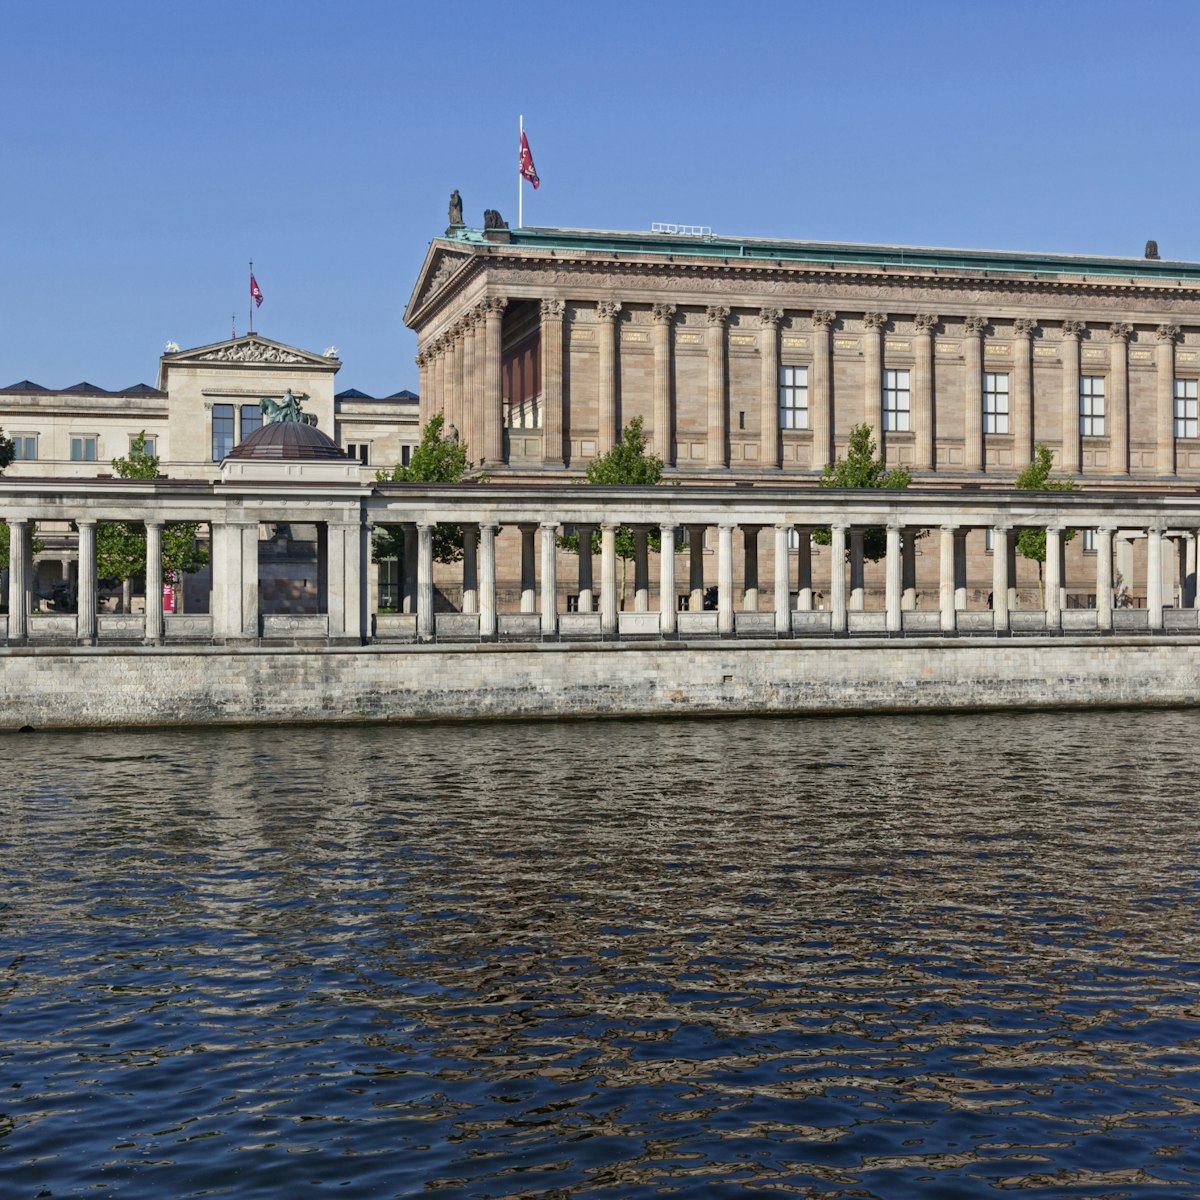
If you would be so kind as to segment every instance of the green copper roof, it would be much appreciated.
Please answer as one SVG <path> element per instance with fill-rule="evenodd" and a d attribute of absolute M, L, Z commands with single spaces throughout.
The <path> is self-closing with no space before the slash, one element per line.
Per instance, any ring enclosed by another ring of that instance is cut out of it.
<path fill-rule="evenodd" d="M 698 257 L 820 263 L 824 265 L 853 264 L 983 272 L 1124 277 L 1145 280 L 1200 280 L 1200 264 L 1133 257 L 1098 256 L 788 240 L 647 232 L 607 231 L 540 227 L 507 230 L 512 245 L 538 249 L 554 249 L 640 255 L 663 254 L 679 257 Z M 474 244 L 490 244 L 483 231 L 462 227 L 450 237 Z"/>

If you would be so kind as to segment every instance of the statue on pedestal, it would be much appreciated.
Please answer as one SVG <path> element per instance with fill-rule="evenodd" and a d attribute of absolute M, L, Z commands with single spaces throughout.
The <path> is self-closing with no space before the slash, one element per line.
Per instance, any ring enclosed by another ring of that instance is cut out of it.
<path fill-rule="evenodd" d="M 300 402 L 306 396 L 294 397 L 292 390 L 288 388 L 279 402 L 265 396 L 259 402 L 264 424 L 287 422 L 301 423 L 315 427 L 318 419 L 315 414 L 304 413 L 301 409 Z"/>

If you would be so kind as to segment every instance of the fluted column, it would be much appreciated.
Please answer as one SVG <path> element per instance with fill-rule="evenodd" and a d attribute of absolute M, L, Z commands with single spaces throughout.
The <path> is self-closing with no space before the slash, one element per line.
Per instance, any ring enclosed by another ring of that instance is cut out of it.
<path fill-rule="evenodd" d="M 520 575 L 521 589 L 520 612 L 526 614 L 535 613 L 536 606 L 535 525 L 529 523 L 519 525 L 520 539 Z"/>
<path fill-rule="evenodd" d="M 1162 550 L 1162 529 L 1154 526 L 1147 529 L 1147 602 L 1149 629 L 1154 630 L 1162 629 L 1163 625 Z"/>
<path fill-rule="evenodd" d="M 468 523 L 462 526 L 463 540 L 462 603 L 462 613 L 474 613 L 478 611 L 478 561 L 477 548 L 478 526 Z"/>
<path fill-rule="evenodd" d="M 446 357 L 446 389 L 447 393 L 445 430 L 448 435 L 452 430 L 458 433 L 460 440 L 464 437 L 462 370 L 464 330 L 462 324 L 456 324 L 448 333 Z"/>
<path fill-rule="evenodd" d="M 556 557 L 558 522 L 544 522 L 540 524 L 541 538 L 541 615 L 542 635 L 547 638 L 554 637 L 558 630 Z"/>
<path fill-rule="evenodd" d="M 797 611 L 812 611 L 813 601 L 811 536 L 810 529 L 797 527 Z"/>
<path fill-rule="evenodd" d="M 1035 433 L 1033 415 L 1032 341 L 1037 328 L 1036 321 L 1026 318 L 1020 318 L 1014 321 L 1013 336 L 1013 349 L 1014 376 L 1010 396 L 1013 436 L 1013 448 L 1014 468 L 1018 473 L 1030 464 Z"/>
<path fill-rule="evenodd" d="M 620 438 L 617 403 L 616 348 L 617 319 L 622 304 L 611 301 L 602 301 L 597 304 L 598 386 L 598 453 L 602 455 L 608 453 Z"/>
<path fill-rule="evenodd" d="M 847 628 L 846 565 L 846 542 L 847 526 L 843 524 L 832 524 L 831 530 L 830 596 L 831 618 L 831 631 L 835 633 L 845 632 Z"/>
<path fill-rule="evenodd" d="M 731 635 L 734 631 L 733 578 L 733 524 L 721 524 L 718 529 L 718 634 Z"/>
<path fill-rule="evenodd" d="M 1083 322 L 1072 320 L 1063 321 L 1061 357 L 1062 381 L 1061 404 L 1062 434 L 1062 470 L 1072 474 L 1079 473 L 1081 466 L 1080 377 L 1080 343 L 1086 328 Z"/>
<path fill-rule="evenodd" d="M 993 563 L 992 600 L 994 630 L 999 633 L 1007 632 L 1010 626 L 1009 585 L 1009 557 L 1008 550 L 1011 531 L 1011 526 L 996 524 L 992 530 Z"/>
<path fill-rule="evenodd" d="M 634 611 L 639 612 L 649 612 L 648 529 L 641 525 L 633 527 L 634 549 Z"/>
<path fill-rule="evenodd" d="M 77 629 L 77 639 L 86 644 L 94 643 L 97 635 L 97 577 L 96 554 L 96 520 L 82 519 L 77 521 L 78 533 Z"/>
<path fill-rule="evenodd" d="M 1185 553 L 1183 606 L 1189 608 L 1197 608 L 1197 534 L 1196 530 L 1190 530 L 1185 536 L 1186 551 Z"/>
<path fill-rule="evenodd" d="M 607 522 L 601 525 L 601 627 L 602 635 L 615 636 L 618 630 L 618 616 L 616 586 L 616 545 L 615 540 L 618 526 Z"/>
<path fill-rule="evenodd" d="M 427 350 L 423 350 L 416 355 L 414 360 L 419 369 L 419 404 L 418 408 L 419 420 L 419 427 L 423 429 L 432 414 L 431 407 L 430 356 Z"/>
<path fill-rule="evenodd" d="M 1174 427 L 1174 402 L 1175 346 L 1180 330 L 1179 325 L 1163 324 L 1156 329 L 1156 368 L 1157 416 L 1156 423 L 1157 439 L 1156 472 L 1159 476 L 1170 476 L 1176 474 Z"/>
<path fill-rule="evenodd" d="M 1133 333 L 1133 325 L 1127 322 L 1117 322 L 1110 325 L 1110 373 L 1109 426 L 1109 474 L 1127 475 L 1129 471 L 1129 406 L 1128 383 L 1128 342 Z"/>
<path fill-rule="evenodd" d="M 831 349 L 831 328 L 837 318 L 833 310 L 817 310 L 812 313 L 813 335 L 813 356 L 809 381 L 810 421 L 812 429 L 812 448 L 811 467 L 818 472 L 835 458 L 833 442 L 835 431 L 833 404 Z"/>
<path fill-rule="evenodd" d="M 888 524 L 886 531 L 885 597 L 885 616 L 886 628 L 889 633 L 902 631 L 902 613 L 901 600 L 902 596 L 901 527 L 897 524 Z"/>
<path fill-rule="evenodd" d="M 1057 629 L 1061 627 L 1062 549 L 1062 527 L 1052 526 L 1046 529 L 1046 543 L 1044 579 L 1045 599 L 1045 618 L 1047 629 Z"/>
<path fill-rule="evenodd" d="M 676 526 L 665 522 L 660 528 L 661 547 L 660 554 L 660 632 L 665 636 L 673 635 L 677 629 L 675 572 L 675 548 Z"/>
<path fill-rule="evenodd" d="M 485 522 L 479 525 L 480 539 L 480 586 L 479 597 L 480 619 L 480 635 L 482 639 L 491 640 L 496 636 L 497 629 L 496 586 L 496 543 L 497 525 Z"/>
<path fill-rule="evenodd" d="M 791 629 L 791 607 L 788 540 L 791 525 L 783 523 L 774 526 L 774 609 L 776 634 L 781 636 L 789 634 Z"/>
<path fill-rule="evenodd" d="M 542 466 L 561 469 L 564 465 L 563 392 L 564 333 L 563 322 L 565 303 L 558 299 L 543 299 L 540 304 L 541 403 L 542 409 Z"/>
<path fill-rule="evenodd" d="M 725 325 L 730 313 L 729 307 L 714 304 L 706 309 L 707 327 L 708 389 L 707 414 L 707 465 L 711 468 L 728 466 L 728 402 L 725 339 Z"/>
<path fill-rule="evenodd" d="M 577 528 L 579 540 L 578 567 L 578 611 L 582 613 L 590 613 L 594 611 L 594 590 L 592 541 L 594 525 L 579 525 Z"/>
<path fill-rule="evenodd" d="M 442 387 L 443 383 L 443 343 L 440 337 L 432 340 L 429 344 L 429 390 L 430 394 L 429 411 L 430 417 L 443 413 L 444 399 Z"/>
<path fill-rule="evenodd" d="M 417 631 L 419 640 L 429 640 L 433 638 L 435 628 L 433 606 L 434 601 L 433 584 L 433 539 L 434 525 L 427 523 L 417 523 L 418 550 L 417 583 Z"/>
<path fill-rule="evenodd" d="M 988 322 L 986 317 L 970 316 L 965 319 L 963 348 L 964 360 L 964 466 L 969 473 L 986 471 L 986 459 L 983 423 L 983 341 Z"/>
<path fill-rule="evenodd" d="M 881 312 L 866 312 L 863 316 L 864 331 L 863 340 L 864 383 L 863 406 L 863 421 L 875 431 L 881 454 L 884 452 L 882 371 L 883 367 L 883 342 L 888 315 Z"/>
<path fill-rule="evenodd" d="M 147 520 L 144 524 L 146 536 L 145 611 L 145 622 L 144 643 L 149 644 L 158 644 L 162 642 L 164 634 L 163 600 L 162 539 L 163 526 L 161 521 Z"/>
<path fill-rule="evenodd" d="M 1096 594 L 1097 628 L 1104 630 L 1111 630 L 1113 623 L 1113 527 L 1103 526 L 1096 529 Z"/>
<path fill-rule="evenodd" d="M 705 585 L 704 580 L 704 542 L 705 526 L 693 525 L 689 527 L 689 612 L 699 612 L 703 610 Z"/>
<path fill-rule="evenodd" d="M 484 416 L 484 464 L 488 466 L 503 466 L 503 409 L 501 363 L 502 347 L 502 321 L 507 299 L 494 296 L 483 303 L 484 324 L 483 406 Z"/>
<path fill-rule="evenodd" d="M 918 469 L 931 470 L 937 468 L 935 442 L 936 422 L 934 396 L 934 334 L 940 318 L 933 314 L 916 314 L 915 321 L 912 400 L 915 450 L 915 465 Z"/>
<path fill-rule="evenodd" d="M 851 528 L 850 533 L 850 591 L 849 608 L 853 611 L 862 611 L 865 607 L 864 548 L 864 532 L 862 528 Z"/>
<path fill-rule="evenodd" d="M 783 315 L 782 310 L 777 308 L 763 308 L 760 312 L 760 463 L 765 468 L 779 468 L 783 465 L 779 415 L 779 397 L 780 385 L 778 328 Z"/>
<path fill-rule="evenodd" d="M 652 310 L 653 327 L 654 382 L 653 399 L 654 408 L 653 449 L 668 467 L 675 464 L 673 429 L 674 404 L 672 391 L 673 371 L 672 355 L 673 351 L 672 329 L 676 308 L 673 304 L 655 303 Z"/>
<path fill-rule="evenodd" d="M 463 320 L 462 369 L 462 425 L 460 431 L 467 453 L 468 464 L 474 464 L 482 460 L 482 412 L 479 383 L 476 371 L 479 318 L 477 312 L 473 310 Z"/>
<path fill-rule="evenodd" d="M 10 538 L 9 555 L 8 641 L 23 641 L 29 637 L 28 580 L 27 576 L 29 561 L 28 549 L 30 542 L 30 522 L 24 519 L 8 519 Z"/>
<path fill-rule="evenodd" d="M 955 547 L 957 530 L 957 526 L 941 526 L 940 532 L 939 577 L 939 602 L 941 631 L 952 632 L 956 629 L 955 587 Z"/>
<path fill-rule="evenodd" d="M 743 571 L 743 611 L 756 612 L 758 608 L 759 583 L 758 576 L 758 547 L 759 527 L 754 525 L 742 525 L 744 566 Z"/>

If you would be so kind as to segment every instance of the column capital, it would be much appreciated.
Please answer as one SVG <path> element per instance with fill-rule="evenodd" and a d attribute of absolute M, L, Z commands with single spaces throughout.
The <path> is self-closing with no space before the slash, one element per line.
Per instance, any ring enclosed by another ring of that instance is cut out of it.
<path fill-rule="evenodd" d="M 1062 335 L 1064 339 L 1080 340 L 1086 332 L 1086 323 L 1078 320 L 1064 320 L 1062 324 Z"/>
<path fill-rule="evenodd" d="M 1179 325 L 1173 324 L 1160 324 L 1155 331 L 1156 340 L 1160 343 L 1167 343 L 1172 344 L 1178 340 L 1181 331 Z"/>
<path fill-rule="evenodd" d="M 434 523 L 418 521 L 416 524 L 416 528 L 419 534 L 431 533 L 436 528 L 436 524 Z"/>
<path fill-rule="evenodd" d="M 424 368 L 430 364 L 431 356 L 427 349 L 415 354 L 414 363 L 420 368 Z"/>
<path fill-rule="evenodd" d="M 166 523 L 160 518 L 143 518 L 143 524 L 147 527 L 161 527 Z"/>
<path fill-rule="evenodd" d="M 849 523 L 842 521 L 835 521 L 830 524 L 831 531 L 839 531 L 843 533 L 847 532 L 850 527 Z"/>
<path fill-rule="evenodd" d="M 994 532 L 999 533 L 1010 533 L 1014 527 L 1012 524 L 1000 523 L 994 523 L 991 527 Z"/>
<path fill-rule="evenodd" d="M 730 307 L 723 305 L 711 305 L 706 308 L 706 314 L 707 322 L 710 327 L 721 327 L 728 319 L 730 315 Z"/>
<path fill-rule="evenodd" d="M 1116 532 L 1116 526 L 1104 525 L 1095 527 L 1095 532 L 1100 535 L 1111 536 Z"/>
<path fill-rule="evenodd" d="M 863 313 L 863 319 L 864 327 L 868 329 L 882 331 L 888 323 L 888 314 L 876 311 L 869 311 Z"/>
<path fill-rule="evenodd" d="M 554 320 L 561 321 L 565 313 L 565 302 L 560 299 L 549 298 L 540 301 L 540 315 L 543 320 Z"/>
<path fill-rule="evenodd" d="M 1030 339 L 1034 336 L 1038 328 L 1037 320 L 1030 318 L 1017 318 L 1013 324 L 1013 328 L 1014 336 L 1021 338 Z"/>
<path fill-rule="evenodd" d="M 543 521 L 539 523 L 539 528 L 544 531 L 556 531 L 560 528 L 560 523 L 556 521 Z"/>
<path fill-rule="evenodd" d="M 478 527 L 481 533 L 485 531 L 493 533 L 497 532 L 500 527 L 498 523 L 490 521 L 482 521 L 478 523 Z"/>
<path fill-rule="evenodd" d="M 940 530 L 943 532 L 957 533 L 961 527 L 957 524 L 947 523 L 939 526 Z"/>
<path fill-rule="evenodd" d="M 620 524 L 618 522 L 606 521 L 602 521 L 599 526 L 602 531 L 615 531 L 620 528 Z"/>
<path fill-rule="evenodd" d="M 989 320 L 987 317 L 975 315 L 966 317 L 964 321 L 964 326 L 966 334 L 973 336 L 983 336 L 989 324 Z"/>
<path fill-rule="evenodd" d="M 11 527 L 15 526 L 24 527 L 31 523 L 29 518 L 23 517 L 16 517 L 14 518 L 6 518 L 6 523 Z"/>
<path fill-rule="evenodd" d="M 93 527 L 98 523 L 97 518 L 90 517 L 75 518 L 75 523 L 77 527 Z"/>
<path fill-rule="evenodd" d="M 597 301 L 596 308 L 596 313 L 597 317 L 600 321 L 610 323 L 615 321 L 619 315 L 622 309 L 622 305 L 620 301 L 605 300 Z"/>
<path fill-rule="evenodd" d="M 902 533 L 906 527 L 903 521 L 897 520 L 891 520 L 886 523 L 885 527 L 888 532 Z"/>
<path fill-rule="evenodd" d="M 479 306 L 485 317 L 501 317 L 508 305 L 509 301 L 507 297 L 499 296 L 495 296 L 485 299 Z"/>
<path fill-rule="evenodd" d="M 837 320 L 837 315 L 835 311 L 831 310 L 814 310 L 811 317 L 814 329 L 828 331 Z"/>
<path fill-rule="evenodd" d="M 1115 322 L 1110 324 L 1108 332 L 1112 342 L 1127 342 L 1133 334 L 1134 328 L 1132 324 L 1128 322 Z"/>
<path fill-rule="evenodd" d="M 652 307 L 652 317 L 655 324 L 669 324 L 673 322 L 677 309 L 677 305 L 666 303 L 655 303 Z"/>
<path fill-rule="evenodd" d="M 783 317 L 783 310 L 779 308 L 765 307 L 760 310 L 759 317 L 761 326 L 765 329 L 774 329 L 781 321 Z"/>
<path fill-rule="evenodd" d="M 936 328 L 939 323 L 939 318 L 937 314 L 917 313 L 914 320 L 916 332 L 919 334 L 926 334 L 931 335 L 936 332 Z"/>

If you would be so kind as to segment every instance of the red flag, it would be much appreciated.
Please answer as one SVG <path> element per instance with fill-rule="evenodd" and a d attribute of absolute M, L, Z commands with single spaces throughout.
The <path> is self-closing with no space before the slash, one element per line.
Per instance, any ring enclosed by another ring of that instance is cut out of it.
<path fill-rule="evenodd" d="M 252 272 L 250 282 L 250 293 L 255 303 L 256 307 L 260 307 L 263 302 L 263 295 Z"/>
<path fill-rule="evenodd" d="M 529 181 L 536 190 L 540 185 L 540 180 L 535 168 L 531 152 L 526 135 L 522 129 L 520 137 L 520 147 L 519 172 L 520 176 Z"/>

